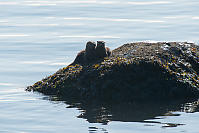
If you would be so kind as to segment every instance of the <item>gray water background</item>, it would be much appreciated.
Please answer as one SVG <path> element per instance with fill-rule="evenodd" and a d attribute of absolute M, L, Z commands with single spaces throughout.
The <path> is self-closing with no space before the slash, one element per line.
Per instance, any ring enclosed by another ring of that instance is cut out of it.
<path fill-rule="evenodd" d="M 192 113 L 176 112 L 181 116 L 159 116 L 155 119 L 149 121 L 155 121 L 150 123 L 140 122 L 133 122 L 112 121 L 105 125 L 98 123 L 90 123 L 84 119 L 76 118 L 82 111 L 75 108 L 66 108 L 66 103 L 49 101 L 47 96 L 43 96 L 42 94 L 25 92 L 23 88 L 55 72 L 73 61 L 78 51 L 84 48 L 86 41 L 93 40 L 91 41 L 104 40 L 111 49 L 113 49 L 127 42 L 144 41 L 187 41 L 199 43 L 199 0 L 147 0 L 94 0 L 4 0 L 0 2 L 0 132 L 4 133 L 53 133 L 55 132 L 60 133 L 64 132 L 77 133 L 99 132 L 118 133 L 161 133 L 159 132 L 176 133 L 184 132 L 193 133 L 198 133 L 199 112 Z M 164 128 L 165 123 L 174 123 L 183 125 L 175 127 Z"/>

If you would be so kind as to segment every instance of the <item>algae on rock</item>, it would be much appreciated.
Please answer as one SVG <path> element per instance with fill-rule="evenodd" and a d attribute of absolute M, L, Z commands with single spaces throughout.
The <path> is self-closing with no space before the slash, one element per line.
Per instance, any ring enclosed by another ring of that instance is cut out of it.
<path fill-rule="evenodd" d="M 94 52 L 92 50 L 93 58 L 88 57 L 85 51 L 81 52 L 73 63 L 66 67 L 61 69 L 54 74 L 38 82 L 31 86 L 27 87 L 27 91 L 37 91 L 48 95 L 51 94 L 56 95 L 63 99 L 71 98 L 84 101 L 93 100 L 122 102 L 123 101 L 135 101 L 153 100 L 160 99 L 158 100 L 179 99 L 188 99 L 197 98 L 199 95 L 199 46 L 192 43 L 182 42 L 165 42 L 151 43 L 140 42 L 136 43 L 129 43 L 117 48 L 110 54 L 110 50 L 104 56 L 100 57 Z M 104 44 L 102 48 L 106 48 Z M 94 46 L 93 43 L 89 43 Z M 95 51 L 95 48 L 91 49 Z"/>

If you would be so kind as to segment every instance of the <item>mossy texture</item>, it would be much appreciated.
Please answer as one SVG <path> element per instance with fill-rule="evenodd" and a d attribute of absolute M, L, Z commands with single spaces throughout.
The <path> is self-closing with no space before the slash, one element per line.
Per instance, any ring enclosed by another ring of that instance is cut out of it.
<path fill-rule="evenodd" d="M 132 43 L 126 44 L 112 51 L 112 55 L 103 59 L 91 63 L 77 64 L 73 63 L 66 67 L 61 69 L 54 74 L 38 82 L 31 86 L 27 87 L 27 91 L 37 91 L 46 94 L 52 94 L 65 99 L 72 98 L 82 100 L 102 100 L 106 101 L 108 100 L 119 101 L 149 100 L 160 99 L 164 100 L 171 99 L 189 99 L 199 97 L 199 46 L 192 43 L 182 42 L 170 42 L 148 43 L 140 42 L 138 43 Z"/>

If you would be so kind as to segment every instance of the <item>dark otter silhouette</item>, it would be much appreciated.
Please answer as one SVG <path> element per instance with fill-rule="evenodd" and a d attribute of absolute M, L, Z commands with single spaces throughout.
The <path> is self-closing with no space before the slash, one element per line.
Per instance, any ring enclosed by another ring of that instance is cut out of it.
<path fill-rule="evenodd" d="M 107 55 L 105 47 L 105 42 L 103 41 L 97 41 L 96 52 L 96 57 L 101 58 L 108 56 Z"/>
<path fill-rule="evenodd" d="M 95 42 L 88 41 L 90 42 L 87 42 L 86 47 L 86 49 L 79 52 L 76 57 L 73 63 L 78 63 L 83 64 L 88 63 L 99 60 L 99 59 L 103 59 L 103 58 L 111 55 L 111 52 L 109 48 L 107 47 L 105 47 L 105 42 L 103 41 L 97 41 L 97 47 Z"/>
<path fill-rule="evenodd" d="M 96 58 L 96 57 L 95 54 L 96 56 L 95 50 L 96 52 L 95 48 L 96 50 L 96 43 L 94 42 L 89 41 L 88 43 L 87 41 L 85 52 L 85 60 L 90 61 L 97 59 Z"/>
<path fill-rule="evenodd" d="M 101 58 L 103 58 L 107 56 L 110 56 L 111 54 L 110 48 L 106 47 L 105 46 L 105 42 L 103 41 L 97 41 L 96 53 L 96 57 Z"/>

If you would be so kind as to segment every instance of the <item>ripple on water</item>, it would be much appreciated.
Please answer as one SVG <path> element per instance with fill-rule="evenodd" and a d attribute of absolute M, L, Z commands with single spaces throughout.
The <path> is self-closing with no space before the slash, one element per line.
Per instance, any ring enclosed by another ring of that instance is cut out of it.
<path fill-rule="evenodd" d="M 199 23 L 198 6 L 199 2 L 195 0 L 135 0 L 73 0 L 8 0 L 0 2 L 0 30 L 0 128 L 0 132 L 4 132 L 13 133 L 18 132 L 53 133 L 57 132 L 86 133 L 90 132 L 113 133 L 130 133 L 134 132 L 139 133 L 158 133 L 162 132 L 173 133 L 185 132 L 198 133 L 198 110 L 197 101 L 193 103 L 175 104 L 173 101 L 165 105 L 156 103 L 151 104 L 117 105 L 113 104 L 109 105 L 90 104 L 84 105 L 80 103 L 76 104 L 69 101 L 50 101 L 58 99 L 35 93 L 25 92 L 24 88 L 28 86 L 72 62 L 75 57 L 77 52 L 85 47 L 86 41 L 91 40 L 95 41 L 100 40 L 105 40 L 108 46 L 113 49 L 126 42 L 151 40 L 158 41 L 190 41 L 199 42 Z"/>

